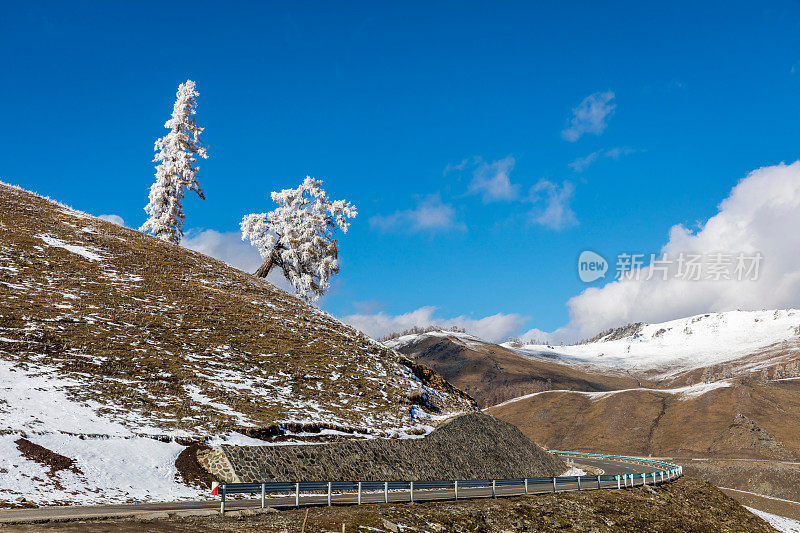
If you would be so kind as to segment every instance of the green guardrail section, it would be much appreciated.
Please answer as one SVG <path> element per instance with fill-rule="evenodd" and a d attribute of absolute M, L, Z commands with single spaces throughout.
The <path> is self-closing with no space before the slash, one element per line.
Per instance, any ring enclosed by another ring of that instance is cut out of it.
<path fill-rule="evenodd" d="M 618 459 L 623 460 L 640 462 L 669 467 L 665 470 L 650 472 L 618 475 L 614 477 L 616 480 L 625 479 L 640 479 L 650 477 L 655 478 L 661 475 L 682 475 L 682 467 L 673 463 L 647 458 L 605 454 L 555 450 L 548 450 L 551 454 L 568 455 L 596 458 Z"/>

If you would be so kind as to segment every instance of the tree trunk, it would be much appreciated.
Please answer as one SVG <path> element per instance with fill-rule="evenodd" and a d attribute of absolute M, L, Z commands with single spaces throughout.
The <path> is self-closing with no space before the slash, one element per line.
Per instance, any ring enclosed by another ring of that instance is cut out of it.
<path fill-rule="evenodd" d="M 269 256 L 262 264 L 257 270 L 254 274 L 257 277 L 262 278 L 266 278 L 269 273 L 272 269 L 277 263 L 278 259 L 278 255 L 277 246 L 272 251 Z"/>

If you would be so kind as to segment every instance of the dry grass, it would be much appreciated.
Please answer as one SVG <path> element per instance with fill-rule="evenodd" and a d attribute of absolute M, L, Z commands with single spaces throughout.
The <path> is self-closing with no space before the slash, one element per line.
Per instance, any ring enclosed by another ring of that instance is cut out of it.
<path fill-rule="evenodd" d="M 730 458 L 735 457 L 762 459 L 791 460 L 800 458 L 800 380 L 767 383 L 743 382 L 688 398 L 656 391 L 626 391 L 596 399 L 575 393 L 557 392 L 539 395 L 502 406 L 490 408 L 489 413 L 516 425 L 531 439 L 553 449 L 579 450 L 620 454 Z"/>
<path fill-rule="evenodd" d="M 67 390 L 73 402 L 99 401 L 99 412 L 132 428 L 150 427 L 149 433 L 181 431 L 198 438 L 230 431 L 258 432 L 270 427 L 279 434 L 281 423 L 298 422 L 312 427 L 320 422 L 362 433 L 390 434 L 394 428 L 420 429 L 420 423 L 410 417 L 415 402 L 444 412 L 469 409 L 469 400 L 451 390 L 425 386 L 398 356 L 321 311 L 252 276 L 206 256 L 73 211 L 26 192 L 0 184 L 0 358 L 30 372 L 69 378 L 76 383 Z M 104 258 L 96 262 L 62 247 L 48 245 L 42 237 L 81 247 Z M 32 426 L 0 429 L 37 431 L 51 428 Z M 0 413 L 14 408 L 0 404 Z"/>
<path fill-rule="evenodd" d="M 399 347 L 399 351 L 436 370 L 446 379 L 475 398 L 480 407 L 494 405 L 509 399 L 544 390 L 559 389 L 590 391 L 605 391 L 639 386 L 641 382 L 629 376 L 601 375 L 553 361 L 525 356 L 519 353 L 494 344 L 465 343 L 456 337 L 423 336 L 418 341 Z"/>

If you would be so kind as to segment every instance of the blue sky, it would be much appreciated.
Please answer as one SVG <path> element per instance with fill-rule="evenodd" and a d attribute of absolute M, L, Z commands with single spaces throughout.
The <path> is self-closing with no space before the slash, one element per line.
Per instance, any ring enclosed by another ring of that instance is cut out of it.
<path fill-rule="evenodd" d="M 659 252 L 675 224 L 693 227 L 713 216 L 736 183 L 757 167 L 795 161 L 800 154 L 800 8 L 796 2 L 690 3 L 424 3 L 192 3 L 168 5 L 158 2 L 4 2 L 0 30 L 0 177 L 94 214 L 116 214 L 131 228 L 141 225 L 153 172 L 153 141 L 163 134 L 178 83 L 192 78 L 200 91 L 197 115 L 210 156 L 197 175 L 208 200 L 186 200 L 188 237 L 217 239 L 216 254 L 244 266 L 253 262 L 234 234 L 243 215 L 271 209 L 269 191 L 296 186 L 307 173 L 323 180 L 330 195 L 356 203 L 360 214 L 341 241 L 342 272 L 321 306 L 336 316 L 364 315 L 355 321 L 382 334 L 366 315 L 383 317 L 384 329 L 427 320 L 470 323 L 497 314 L 496 327 L 478 331 L 494 338 L 536 327 L 549 332 L 570 322 L 567 301 L 585 289 L 574 266 L 581 251 L 589 248 L 610 257 L 622 251 Z M 423 309 L 415 318 L 394 318 Z"/>

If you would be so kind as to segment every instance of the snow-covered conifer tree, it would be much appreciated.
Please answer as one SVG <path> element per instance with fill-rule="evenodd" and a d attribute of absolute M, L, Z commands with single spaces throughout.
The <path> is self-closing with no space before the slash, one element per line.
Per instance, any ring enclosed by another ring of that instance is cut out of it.
<path fill-rule="evenodd" d="M 265 278 L 275 265 L 280 267 L 288 281 L 293 285 L 298 296 L 308 301 L 316 301 L 330 285 L 330 279 L 339 271 L 338 254 L 338 242 L 332 237 L 337 225 L 345 234 L 350 226 L 347 219 L 357 216 L 356 207 L 343 200 L 331 201 L 321 186 L 323 182 L 307 176 L 298 188 L 272 192 L 270 197 L 280 206 L 270 212 L 246 215 L 241 222 L 242 240 L 249 240 L 258 250 L 264 262 L 254 275 Z"/>
<path fill-rule="evenodd" d="M 156 155 L 153 161 L 159 163 L 156 167 L 156 180 L 150 189 L 148 205 L 144 208 L 149 217 L 139 230 L 149 232 L 166 241 L 178 244 L 183 236 L 183 224 L 185 216 L 183 210 L 184 188 L 196 192 L 201 199 L 205 197 L 196 177 L 197 171 L 197 156 L 208 159 L 207 148 L 200 144 L 199 136 L 204 129 L 196 125 L 195 118 L 198 94 L 193 81 L 189 80 L 179 86 L 171 118 L 165 123 L 164 127 L 170 129 L 169 133 L 155 142 Z"/>

